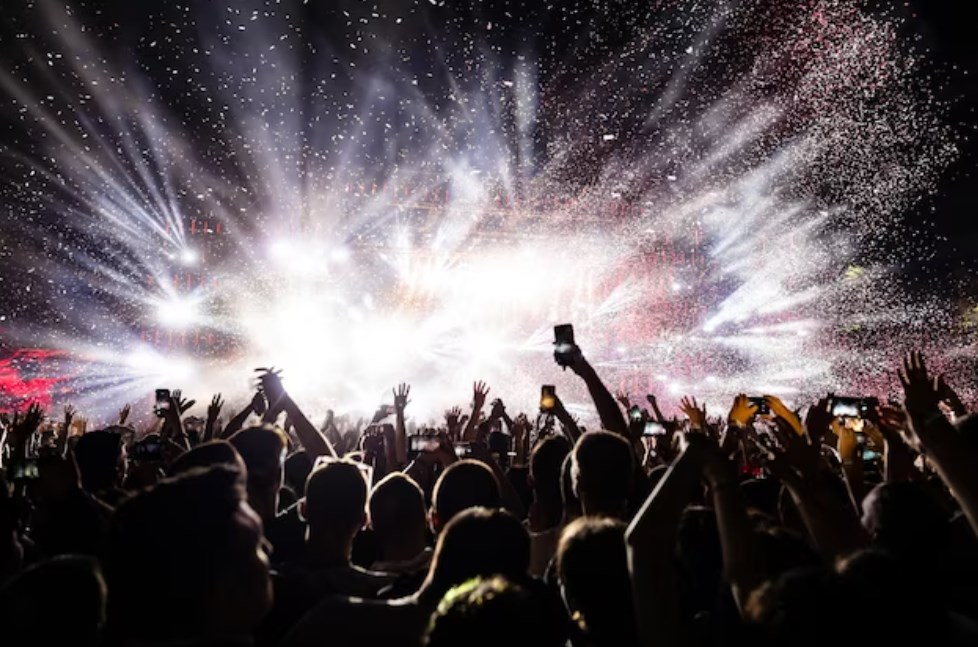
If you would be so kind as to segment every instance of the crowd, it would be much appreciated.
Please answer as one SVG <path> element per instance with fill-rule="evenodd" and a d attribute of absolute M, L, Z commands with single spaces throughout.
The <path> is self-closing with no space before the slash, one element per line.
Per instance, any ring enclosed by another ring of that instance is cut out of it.
<path fill-rule="evenodd" d="M 713 419 L 695 398 L 682 399 L 682 419 L 663 415 L 653 395 L 641 404 L 611 393 L 575 345 L 557 359 L 585 382 L 603 429 L 585 432 L 553 391 L 544 387 L 539 414 L 510 416 L 502 400 L 488 401 L 488 386 L 475 383 L 471 410 L 452 409 L 440 422 L 422 428 L 409 421 L 410 386 L 395 387 L 392 401 L 363 426 L 332 414 L 317 428 L 287 392 L 288 377 L 261 368 L 254 398 L 223 425 L 221 396 L 214 397 L 200 422 L 184 416 L 192 404 L 180 392 L 157 391 L 158 425 L 139 433 L 128 424 L 128 406 L 114 426 L 79 433 L 69 406 L 63 424 L 45 428 L 39 406 L 2 417 L 0 501 L 0 645 L 283 645 L 658 646 L 888 644 L 978 645 L 978 430 L 947 381 L 930 374 L 920 353 L 909 354 L 898 371 L 905 394 L 902 402 L 826 397 L 798 413 L 773 396 L 737 396 L 726 416 Z"/>

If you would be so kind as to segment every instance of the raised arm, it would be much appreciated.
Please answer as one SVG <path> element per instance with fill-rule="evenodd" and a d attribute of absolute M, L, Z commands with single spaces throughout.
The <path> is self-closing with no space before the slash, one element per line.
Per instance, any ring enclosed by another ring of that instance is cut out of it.
<path fill-rule="evenodd" d="M 857 514 L 861 514 L 861 505 L 866 492 L 863 466 L 855 431 L 842 422 L 834 420 L 832 424 L 832 429 L 837 438 L 837 450 L 841 464 L 842 473 L 853 507 Z"/>
<path fill-rule="evenodd" d="M 247 405 L 230 420 L 221 433 L 219 437 L 222 439 L 227 439 L 242 428 L 245 422 L 252 413 L 265 412 L 265 402 L 263 393 L 259 390 Z"/>
<path fill-rule="evenodd" d="M 555 405 L 553 411 L 556 418 L 560 421 L 571 444 L 575 444 L 581 435 L 577 422 L 566 409 L 560 398 L 554 395 Z"/>
<path fill-rule="evenodd" d="M 294 427 L 295 433 L 310 459 L 314 462 L 317 457 L 326 455 L 336 457 L 336 453 L 327 439 L 310 421 L 285 390 L 280 377 L 274 370 L 259 369 L 264 371 L 260 376 L 263 391 L 269 400 L 269 406 L 264 418 L 265 422 L 274 422 L 283 410 L 292 422 Z"/>
<path fill-rule="evenodd" d="M 66 404 L 64 408 L 64 417 L 63 426 L 58 434 L 56 442 L 56 448 L 59 455 L 63 457 L 67 454 L 68 438 L 70 431 L 70 427 L 77 411 L 73 405 Z"/>
<path fill-rule="evenodd" d="M 746 506 L 739 484 L 735 466 L 711 440 L 703 440 L 711 444 L 705 467 L 705 475 L 710 486 L 721 543 L 725 577 L 742 614 L 745 610 L 751 594 L 765 580 L 763 559 L 747 513 Z"/>
<path fill-rule="evenodd" d="M 473 384 L 473 391 L 472 412 L 469 418 L 462 434 L 462 440 L 469 442 L 477 440 L 477 430 L 480 416 L 490 389 L 484 381 L 478 381 Z"/>
<path fill-rule="evenodd" d="M 202 442 L 207 442 L 214 439 L 216 422 L 224 403 L 220 393 L 217 393 L 213 398 L 207 410 L 207 417 Z"/>
<path fill-rule="evenodd" d="M 597 410 L 602 426 L 606 430 L 621 434 L 628 439 L 628 426 L 624 416 L 615 398 L 602 381 L 595 370 L 584 357 L 579 348 L 575 347 L 573 351 L 569 356 L 569 366 L 585 383 Z"/>
<path fill-rule="evenodd" d="M 705 460 L 703 444 L 693 443 L 676 459 L 642 506 L 626 531 L 627 556 L 640 642 L 643 647 L 657 647 L 664 645 L 682 647 L 691 643 L 689 629 L 684 622 L 678 587 L 674 573 L 674 554 L 679 523 L 694 485 L 699 481 Z"/>
<path fill-rule="evenodd" d="M 407 404 L 409 404 L 410 385 L 403 383 L 393 390 L 395 414 L 395 429 L 394 444 L 396 463 L 399 467 L 407 464 L 407 442 L 405 420 L 405 411 Z"/>
<path fill-rule="evenodd" d="M 849 503 L 836 500 L 831 494 L 834 490 L 832 480 L 837 478 L 825 465 L 821 457 L 819 445 L 810 442 L 807 434 L 799 435 L 794 424 L 784 419 L 781 415 L 794 415 L 775 398 L 768 396 L 767 400 L 779 426 L 777 435 L 781 448 L 780 452 L 773 452 L 762 446 L 758 448 L 768 456 L 768 468 L 786 487 L 799 511 L 814 546 L 827 562 L 832 563 L 835 559 L 864 546 L 866 538 L 858 516 Z M 796 424 L 802 425 L 795 416 Z"/>
<path fill-rule="evenodd" d="M 962 439 L 955 428 L 940 410 L 939 380 L 932 379 L 928 374 L 924 359 L 919 351 L 915 351 L 904 360 L 903 367 L 899 374 L 906 396 L 905 406 L 913 433 L 919 441 L 940 476 L 960 505 L 974 532 L 978 535 L 978 471 L 974 468 L 978 463 L 978 452 L 967 442 Z"/>

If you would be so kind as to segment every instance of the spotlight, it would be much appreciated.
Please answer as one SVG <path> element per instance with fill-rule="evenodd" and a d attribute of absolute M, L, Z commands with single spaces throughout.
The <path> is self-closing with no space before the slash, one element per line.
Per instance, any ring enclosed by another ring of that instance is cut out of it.
<path fill-rule="evenodd" d="M 200 320 L 196 301 L 188 299 L 173 298 L 157 304 L 157 319 L 160 324 L 168 328 L 179 329 L 187 328 Z"/>
<path fill-rule="evenodd" d="M 181 262 L 185 265 L 194 265 L 198 260 L 198 253 L 194 250 L 189 248 L 185 248 L 181 253 L 180 258 Z"/>

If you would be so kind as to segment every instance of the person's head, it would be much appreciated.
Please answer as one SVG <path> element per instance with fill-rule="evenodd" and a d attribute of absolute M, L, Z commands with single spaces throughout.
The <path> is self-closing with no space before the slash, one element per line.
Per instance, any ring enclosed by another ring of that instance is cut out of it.
<path fill-rule="evenodd" d="M 410 477 L 396 471 L 377 483 L 371 491 L 369 499 L 369 516 L 371 526 L 383 553 L 389 553 L 395 546 L 402 545 L 409 549 L 422 550 L 424 546 L 427 519 L 423 491 Z M 391 558 L 385 554 L 385 559 Z"/>
<path fill-rule="evenodd" d="M 556 563 L 562 596 L 570 614 L 577 619 L 578 628 L 586 634 L 589 643 L 600 646 L 605 645 L 635 644 L 637 637 L 634 618 L 625 544 L 625 525 L 620 520 L 609 518 L 582 517 L 564 528 L 557 548 Z"/>
<path fill-rule="evenodd" d="M 925 488 L 913 483 L 886 483 L 876 486 L 862 501 L 863 512 L 862 523 L 874 544 L 898 556 L 915 560 L 926 559 L 930 562 L 936 551 L 940 551 L 948 539 L 949 520 L 938 503 Z"/>
<path fill-rule="evenodd" d="M 573 468 L 574 462 L 572 453 L 567 454 L 562 463 L 561 470 L 561 493 L 563 508 L 563 521 L 565 524 L 584 515 L 580 503 L 575 492 L 574 480 L 573 476 L 574 472 Z"/>
<path fill-rule="evenodd" d="M 81 479 L 83 489 L 92 493 L 111 489 L 120 485 L 125 475 L 125 460 L 121 435 L 111 431 L 103 430 L 86 433 L 79 438 L 74 447 L 74 456 Z"/>
<path fill-rule="evenodd" d="M 772 518 L 776 518 L 778 514 L 778 502 L 781 486 L 780 482 L 775 479 L 751 479 L 740 483 L 740 489 L 748 508 L 759 511 Z"/>
<path fill-rule="evenodd" d="M 546 514 L 556 517 L 559 522 L 563 506 L 561 487 L 562 466 L 571 449 L 569 444 L 564 436 L 549 436 L 535 446 L 531 454 L 529 474 L 534 497 L 534 503 L 542 508 Z"/>
<path fill-rule="evenodd" d="M 431 515 L 431 523 L 433 531 L 438 533 L 448 524 L 453 517 L 464 510 L 474 507 L 496 508 L 501 505 L 500 486 L 494 473 L 483 463 L 472 460 L 461 460 L 449 466 L 441 475 L 435 485 L 432 496 L 433 504 Z"/>
<path fill-rule="evenodd" d="M 627 440 L 618 434 L 602 431 L 585 433 L 578 439 L 573 452 L 573 475 L 576 495 L 580 501 L 584 514 L 588 516 L 608 516 L 620 518 L 627 514 L 629 496 L 633 487 L 635 459 L 633 451 Z"/>
<path fill-rule="evenodd" d="M 313 463 L 309 456 L 305 450 L 299 450 L 289 455 L 286 459 L 284 465 L 284 482 L 295 494 L 299 499 L 305 495 L 305 488 L 306 482 L 313 468 Z"/>
<path fill-rule="evenodd" d="M 270 425 L 263 425 L 244 429 L 232 435 L 229 441 L 242 457 L 247 468 L 247 490 L 249 502 L 267 523 L 276 514 L 278 492 L 282 485 L 283 467 L 287 443 L 284 433 L 279 429 Z"/>
<path fill-rule="evenodd" d="M 229 442 L 222 440 L 213 440 L 198 445 L 178 457 L 170 466 L 169 475 L 174 476 L 184 473 L 196 468 L 206 468 L 218 465 L 224 465 L 238 470 L 243 478 L 247 473 L 246 466 L 242 458 Z"/>
<path fill-rule="evenodd" d="M 97 561 L 92 558 L 73 556 L 56 558 L 36 564 L 6 582 L 0 590 L 0 624 L 6 645 L 96 645 L 100 643 L 100 636 L 105 617 L 106 588 Z"/>
<path fill-rule="evenodd" d="M 923 596 L 919 580 L 908 576 L 900 561 L 881 551 L 870 549 L 856 552 L 837 563 L 835 571 L 822 567 L 794 569 L 767 583 L 753 593 L 746 609 L 747 617 L 763 628 L 771 646 L 820 647 L 838 644 L 840 636 L 845 636 L 845 644 L 947 644 L 946 611 L 941 608 L 939 591 L 927 590 Z"/>
<path fill-rule="evenodd" d="M 306 493 L 305 498 L 300 501 L 300 514 L 308 522 L 309 537 L 334 537 L 350 543 L 364 524 L 366 515 L 365 510 L 367 494 L 367 486 L 364 476 L 355 462 L 344 459 L 327 462 L 313 471 L 308 477 L 305 489 Z"/>
<path fill-rule="evenodd" d="M 105 562 L 109 596 L 109 624 L 115 638 L 124 641 L 186 641 L 235 637 L 248 634 L 271 606 L 271 585 L 267 557 L 264 551 L 261 520 L 247 503 L 239 472 L 226 466 L 196 469 L 163 481 L 123 502 L 114 512 Z"/>
<path fill-rule="evenodd" d="M 490 578 L 475 578 L 453 588 L 446 594 L 431 617 L 423 642 L 426 647 L 455 647 L 462 644 L 471 647 L 496 647 L 514 642 L 537 647 L 559 647 L 564 644 L 564 637 L 553 622 L 546 621 L 549 611 L 541 595 L 498 575 Z"/>
<path fill-rule="evenodd" d="M 471 508 L 458 513 L 445 526 L 439 537 L 426 581 L 422 588 L 423 597 L 435 605 L 449 589 L 475 577 L 500 575 L 516 582 L 523 582 L 527 577 L 530 555 L 529 533 L 515 516 L 501 509 Z"/>

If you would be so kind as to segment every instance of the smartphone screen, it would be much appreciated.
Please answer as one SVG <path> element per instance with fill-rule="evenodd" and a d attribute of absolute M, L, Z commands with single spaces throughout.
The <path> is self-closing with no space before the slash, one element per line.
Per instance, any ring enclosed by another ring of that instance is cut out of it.
<path fill-rule="evenodd" d="M 665 427 L 659 423 L 651 421 L 647 421 L 644 426 L 643 435 L 648 437 L 655 436 L 665 435 L 666 431 Z"/>
<path fill-rule="evenodd" d="M 412 435 L 409 440 L 409 451 L 416 453 L 428 451 L 434 451 L 440 443 L 436 437 L 425 435 Z"/>
<path fill-rule="evenodd" d="M 749 397 L 748 400 L 750 404 L 757 407 L 757 415 L 770 415 L 770 409 L 766 399 L 762 396 L 755 396 L 753 397 Z"/>
<path fill-rule="evenodd" d="M 630 419 L 634 422 L 638 422 L 642 420 L 642 413 L 641 409 L 637 406 L 632 406 L 629 410 L 629 415 Z"/>
<path fill-rule="evenodd" d="M 169 389 L 156 389 L 155 394 L 155 412 L 161 417 L 165 411 L 169 410 L 171 393 Z"/>
<path fill-rule="evenodd" d="M 861 409 L 858 402 L 842 399 L 833 401 L 831 409 L 831 415 L 835 417 L 849 417 L 853 418 L 861 416 Z"/>
<path fill-rule="evenodd" d="M 541 392 L 540 409 L 544 412 L 552 411 L 556 404 L 555 387 L 552 385 L 542 385 Z"/>
<path fill-rule="evenodd" d="M 455 454 L 460 458 L 465 458 L 471 454 L 471 447 L 470 443 L 466 442 L 459 442 L 454 444 Z"/>
<path fill-rule="evenodd" d="M 575 346 L 573 326 L 570 324 L 562 324 L 554 327 L 554 353 L 555 359 L 559 365 L 566 365 L 565 357 L 571 353 Z"/>
<path fill-rule="evenodd" d="M 862 456 L 863 460 L 868 461 L 873 461 L 880 460 L 882 456 L 879 452 L 869 449 L 863 449 Z"/>

